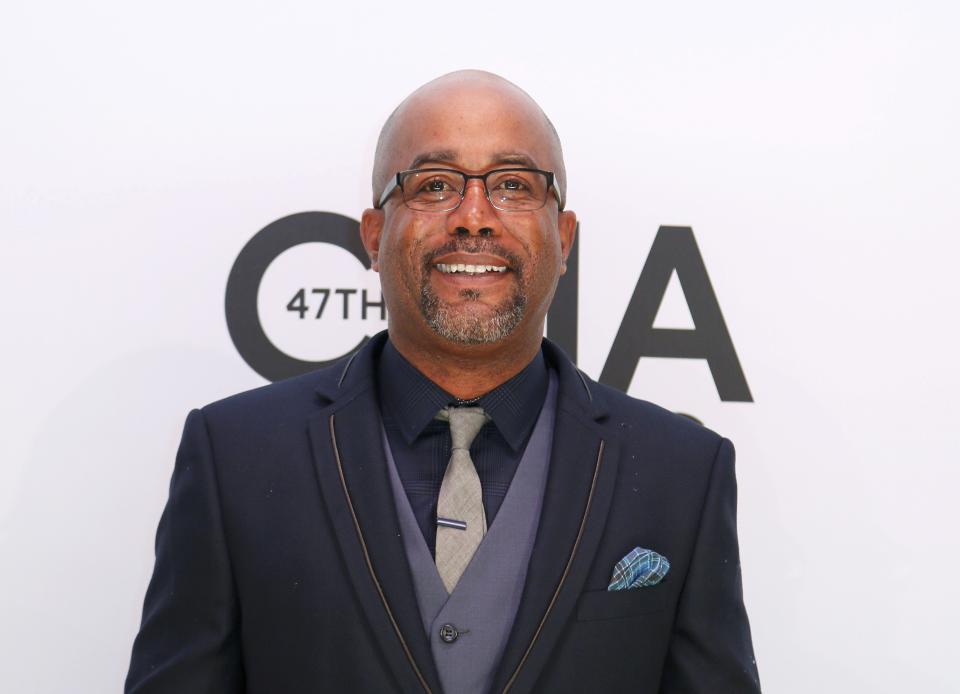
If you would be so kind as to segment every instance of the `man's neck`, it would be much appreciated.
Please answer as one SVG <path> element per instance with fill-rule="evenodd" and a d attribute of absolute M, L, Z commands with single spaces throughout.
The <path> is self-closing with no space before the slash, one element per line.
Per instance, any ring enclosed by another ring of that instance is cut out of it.
<path fill-rule="evenodd" d="M 462 345 L 450 342 L 414 341 L 401 334 L 390 332 L 390 339 L 397 351 L 424 375 L 448 393 L 461 400 L 470 400 L 488 393 L 520 372 L 533 360 L 540 348 L 542 339 L 535 335 L 531 338 L 490 345 Z"/>

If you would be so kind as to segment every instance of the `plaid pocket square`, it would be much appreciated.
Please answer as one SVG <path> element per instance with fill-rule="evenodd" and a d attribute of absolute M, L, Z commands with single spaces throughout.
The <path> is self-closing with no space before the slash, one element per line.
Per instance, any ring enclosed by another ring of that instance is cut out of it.
<path fill-rule="evenodd" d="M 633 549 L 615 565 L 610 583 L 607 589 L 609 591 L 616 591 L 656 585 L 665 577 L 671 565 L 667 559 L 654 551 L 637 546 Z"/>

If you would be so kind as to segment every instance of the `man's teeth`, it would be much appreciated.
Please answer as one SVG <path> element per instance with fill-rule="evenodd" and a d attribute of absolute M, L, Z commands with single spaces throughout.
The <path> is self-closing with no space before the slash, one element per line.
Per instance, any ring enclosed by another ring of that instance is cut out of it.
<path fill-rule="evenodd" d="M 459 264 L 436 264 L 436 268 L 441 272 L 446 273 L 457 273 L 480 274 L 488 272 L 506 272 L 507 266 L 487 265 Z"/>

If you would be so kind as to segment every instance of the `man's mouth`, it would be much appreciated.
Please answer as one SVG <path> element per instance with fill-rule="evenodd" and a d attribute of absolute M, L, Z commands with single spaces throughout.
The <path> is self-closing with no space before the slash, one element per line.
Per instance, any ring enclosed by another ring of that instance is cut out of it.
<path fill-rule="evenodd" d="M 477 275 L 488 273 L 502 273 L 508 270 L 507 266 L 503 265 L 481 264 L 447 263 L 438 263 L 433 266 L 440 272 L 446 274 L 464 273 L 468 274 Z"/>
<path fill-rule="evenodd" d="M 439 248 L 426 259 L 425 267 L 428 273 L 436 273 L 434 280 L 449 288 L 490 288 L 509 284 L 511 278 L 518 282 L 522 276 L 522 264 L 519 258 L 510 253 L 503 247 L 489 239 L 476 239 L 469 242 L 462 239 L 454 239 Z"/>

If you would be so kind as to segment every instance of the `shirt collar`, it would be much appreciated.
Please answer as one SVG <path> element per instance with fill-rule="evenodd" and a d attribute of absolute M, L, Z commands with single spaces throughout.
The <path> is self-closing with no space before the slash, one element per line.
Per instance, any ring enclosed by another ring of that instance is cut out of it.
<path fill-rule="evenodd" d="M 434 418 L 439 410 L 458 401 L 430 380 L 400 354 L 388 338 L 380 355 L 377 368 L 378 384 L 381 405 L 398 426 L 407 443 L 411 444 Z M 542 351 L 538 351 L 535 357 L 521 372 L 470 404 L 483 408 L 513 450 L 518 451 L 523 445 L 534 425 L 544 401 L 548 383 L 548 374 Z"/>

